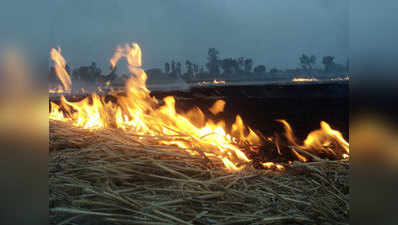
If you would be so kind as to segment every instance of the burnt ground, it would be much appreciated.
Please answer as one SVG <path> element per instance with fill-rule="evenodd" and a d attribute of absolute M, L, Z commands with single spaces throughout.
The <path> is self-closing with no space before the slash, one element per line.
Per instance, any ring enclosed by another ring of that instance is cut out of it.
<path fill-rule="evenodd" d="M 215 120 L 225 120 L 228 128 L 233 122 L 238 113 L 247 125 L 256 130 L 260 131 L 266 136 L 272 136 L 274 132 L 283 133 L 282 125 L 274 120 L 279 119 L 284 119 L 289 122 L 298 138 L 303 140 L 309 132 L 319 128 L 322 120 L 328 123 L 335 129 L 339 130 L 347 141 L 349 138 L 349 84 L 347 81 L 320 83 L 287 84 L 229 85 L 200 86 L 191 87 L 189 91 L 152 91 L 151 95 L 159 99 L 169 96 L 175 96 L 177 111 L 183 112 L 187 111 L 195 106 L 199 107 L 206 115 L 206 116 Z M 214 116 L 207 110 L 218 98 L 227 101 L 224 112 Z M 67 96 L 66 98 L 71 101 L 81 100 L 88 95 L 84 96 Z M 59 96 L 50 96 L 50 101 L 59 102 Z M 112 96 L 107 96 L 105 100 L 112 100 Z"/>
<path fill-rule="evenodd" d="M 241 116 L 246 124 L 255 129 L 260 131 L 266 136 L 272 136 L 273 132 L 281 133 L 283 131 L 280 123 L 274 121 L 277 119 L 285 119 L 290 123 L 298 138 L 303 139 L 311 131 L 320 127 L 320 121 L 324 121 L 328 123 L 335 129 L 341 131 L 345 138 L 349 140 L 349 87 L 348 82 L 338 82 L 334 83 L 321 84 L 283 85 L 246 85 L 223 86 L 201 87 L 193 88 L 188 92 L 152 92 L 152 95 L 161 98 L 170 95 L 177 96 L 176 106 L 177 110 L 186 111 L 197 105 L 208 116 L 216 119 L 226 119 L 227 125 L 231 125 L 238 113 Z M 207 110 L 217 99 L 222 99 L 226 101 L 225 111 L 215 117 Z"/>

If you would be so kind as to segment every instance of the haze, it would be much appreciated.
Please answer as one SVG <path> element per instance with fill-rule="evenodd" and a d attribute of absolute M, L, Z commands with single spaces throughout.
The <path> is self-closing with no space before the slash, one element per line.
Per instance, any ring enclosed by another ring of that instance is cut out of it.
<path fill-rule="evenodd" d="M 134 41 L 140 44 L 143 50 L 144 68 L 163 68 L 164 63 L 173 59 L 182 62 L 188 59 L 197 64 L 205 65 L 208 48 L 213 47 L 220 51 L 220 57 L 251 57 L 255 65 L 263 64 L 268 68 L 275 67 L 282 69 L 298 67 L 298 57 L 304 53 L 318 56 L 317 65 L 321 67 L 321 57 L 327 55 L 335 56 L 337 63 L 345 63 L 348 57 L 349 37 L 349 9 L 347 0 L 309 0 L 305 1 L 287 0 L 283 1 L 275 0 L 262 1 L 256 0 L 241 1 L 237 0 L 211 0 L 191 1 L 175 0 L 171 1 L 155 0 L 148 1 L 116 0 L 109 1 L 99 0 L 56 0 L 40 4 L 33 1 L 7 1 L 7 7 L 1 8 L 1 13 L 4 17 L 0 23 L 4 32 L 1 39 L 7 43 L 20 41 L 27 48 L 34 49 L 47 57 L 44 61 L 49 62 L 48 55 L 50 48 L 60 46 L 66 59 L 74 67 L 87 65 L 94 61 L 105 71 L 109 71 L 109 59 L 117 45 Z"/>
<path fill-rule="evenodd" d="M 348 5 L 346 0 L 330 1 L 309 0 L 304 2 L 292 0 L 282 2 L 277 0 L 265 1 L 258 1 L 250 0 L 245 2 L 236 0 L 170 1 L 155 0 L 149 1 L 132 1 L 118 0 L 110 1 L 88 0 L 83 1 L 75 0 L 58 0 L 55 4 L 51 21 L 50 39 L 53 46 L 62 46 L 64 55 L 73 66 L 87 65 L 94 61 L 108 72 L 109 65 L 108 61 L 117 45 L 133 41 L 139 43 L 143 50 L 143 56 L 144 68 L 163 68 L 164 63 L 173 59 L 183 62 L 187 59 L 200 64 L 205 64 L 208 47 L 215 47 L 220 53 L 221 57 L 252 57 L 255 64 L 263 64 L 269 67 L 274 66 L 281 69 L 298 67 L 298 58 L 302 53 L 315 54 L 318 58 L 318 66 L 321 66 L 321 56 L 330 55 L 336 56 L 336 61 L 344 63 L 347 59 L 348 53 Z"/>

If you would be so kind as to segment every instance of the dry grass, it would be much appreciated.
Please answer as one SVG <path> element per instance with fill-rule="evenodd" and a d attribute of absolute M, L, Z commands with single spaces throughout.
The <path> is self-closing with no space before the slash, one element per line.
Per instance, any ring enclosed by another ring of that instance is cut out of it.
<path fill-rule="evenodd" d="M 238 173 L 229 173 L 222 170 L 223 166 L 212 163 L 207 158 L 200 155 L 196 157 L 186 154 L 176 147 L 151 145 L 151 140 L 168 137 L 145 137 L 123 133 L 116 130 L 105 130 L 90 131 L 76 128 L 62 122 L 50 121 L 50 151 L 49 172 L 50 224 L 140 224 L 144 225 L 185 224 L 348 224 L 349 214 L 349 166 L 347 161 L 331 161 L 319 160 L 315 162 L 303 163 L 296 162 L 291 165 L 286 165 L 286 170 L 282 172 L 267 170 L 257 170 L 250 166 Z"/>

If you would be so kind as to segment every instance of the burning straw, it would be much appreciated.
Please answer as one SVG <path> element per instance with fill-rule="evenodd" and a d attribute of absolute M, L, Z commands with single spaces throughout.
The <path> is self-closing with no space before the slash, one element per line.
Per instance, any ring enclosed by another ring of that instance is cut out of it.
<path fill-rule="evenodd" d="M 52 224 L 210 224 L 348 224 L 349 204 L 349 188 L 348 184 L 349 172 L 348 160 L 334 161 L 321 160 L 307 163 L 295 162 L 285 165 L 285 171 L 259 170 L 249 165 L 239 172 L 235 173 L 226 172 L 221 165 L 215 165 L 216 161 L 211 161 L 202 154 L 192 155 L 173 146 L 160 146 L 155 144 L 160 139 L 171 138 L 166 136 L 154 136 L 134 135 L 114 129 L 87 130 L 72 126 L 70 123 L 50 120 L 50 159 L 49 164 L 50 220 Z"/>

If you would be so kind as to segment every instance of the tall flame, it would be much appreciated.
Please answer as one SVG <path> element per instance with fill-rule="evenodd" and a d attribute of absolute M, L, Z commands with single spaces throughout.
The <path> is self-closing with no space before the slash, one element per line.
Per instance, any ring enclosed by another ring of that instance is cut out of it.
<path fill-rule="evenodd" d="M 71 90 L 72 81 L 71 81 L 70 77 L 65 68 L 66 64 L 66 62 L 62 55 L 61 54 L 61 48 L 58 47 L 58 49 L 51 49 L 50 56 L 53 61 L 55 65 L 56 74 L 63 86 L 65 92 L 70 92 Z"/>
<path fill-rule="evenodd" d="M 224 111 L 224 109 L 226 102 L 222 100 L 217 100 L 213 105 L 213 106 L 209 108 L 209 111 L 214 115 L 215 115 Z"/>

